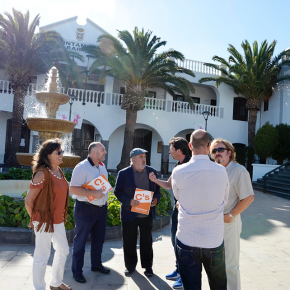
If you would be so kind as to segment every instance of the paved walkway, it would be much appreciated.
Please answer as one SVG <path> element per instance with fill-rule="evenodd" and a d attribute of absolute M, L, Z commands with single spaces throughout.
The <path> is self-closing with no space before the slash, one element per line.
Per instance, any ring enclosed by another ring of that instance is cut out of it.
<path fill-rule="evenodd" d="M 256 198 L 253 204 L 243 213 L 243 231 L 241 241 L 241 268 L 242 290 L 254 290 L 258 289 L 281 290 L 290 289 L 290 201 L 277 197 L 264 194 L 256 191 Z M 89 258 L 91 245 L 87 245 L 85 257 L 84 275 L 87 280 L 87 284 L 79 284 L 73 280 L 71 272 L 71 254 L 69 255 L 66 266 L 64 282 L 70 285 L 75 290 L 87 290 L 91 289 L 106 290 L 110 289 L 129 290 L 141 289 L 146 290 L 160 289 L 170 290 L 173 282 L 165 279 L 165 275 L 174 269 L 174 255 L 170 237 L 170 226 L 153 233 L 154 243 L 154 264 L 153 268 L 155 275 L 151 278 L 146 278 L 139 264 L 135 273 L 130 278 L 124 277 L 124 269 L 122 244 L 120 240 L 104 242 L 103 264 L 111 269 L 111 273 L 107 275 L 91 272 Z M 0 245 L 0 290 L 33 290 L 32 281 L 32 266 L 34 249 L 32 246 Z M 47 267 L 46 280 L 48 286 L 50 281 L 52 256 Z M 203 279 L 203 290 L 209 289 L 205 273 Z"/>

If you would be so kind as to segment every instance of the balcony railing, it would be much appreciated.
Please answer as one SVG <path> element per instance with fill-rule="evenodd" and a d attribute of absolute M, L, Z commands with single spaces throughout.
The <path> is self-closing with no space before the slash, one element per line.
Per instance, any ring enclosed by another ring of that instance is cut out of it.
<path fill-rule="evenodd" d="M 184 61 L 178 60 L 176 61 L 177 65 L 183 68 L 184 68 L 194 71 L 192 72 L 197 72 L 202 73 L 214 75 L 221 75 L 221 72 L 218 70 L 204 65 L 204 62 L 197 61 L 185 59 Z"/>
<path fill-rule="evenodd" d="M 203 113 L 201 112 L 207 111 L 211 112 L 211 116 L 220 117 L 220 107 L 203 104 L 194 104 L 194 108 L 192 110 L 190 104 L 187 102 L 177 101 L 173 101 L 172 108 L 172 112 L 175 112 L 189 114 L 201 115 Z"/>
<path fill-rule="evenodd" d="M 188 102 L 176 101 L 172 101 L 164 99 L 145 97 L 145 110 L 158 110 L 175 113 L 189 114 L 198 115 L 202 115 L 202 112 L 207 111 L 211 112 L 211 117 L 218 117 L 222 118 L 222 112 L 223 108 L 217 106 L 213 106 L 204 104 L 195 104 L 193 110 Z M 68 88 L 66 93 L 64 88 L 60 88 L 60 92 L 75 96 L 75 102 L 81 102 L 82 104 L 91 103 L 97 104 L 97 106 L 106 105 L 116 107 L 120 107 L 122 103 L 123 98 L 123 94 L 112 93 L 108 93 L 99 91 L 88 90 L 72 88 Z M 8 81 L 0 80 L 0 96 L 9 94 L 10 95 L 14 93 L 11 89 Z M 30 95 L 37 91 L 42 89 L 36 85 L 38 84 L 30 84 L 27 91 L 27 94 Z"/>

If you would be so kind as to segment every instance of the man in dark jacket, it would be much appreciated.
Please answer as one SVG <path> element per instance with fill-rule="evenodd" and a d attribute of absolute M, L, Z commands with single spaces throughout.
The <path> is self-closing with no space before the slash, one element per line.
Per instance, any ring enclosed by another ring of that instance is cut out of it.
<path fill-rule="evenodd" d="M 152 266 L 153 262 L 152 231 L 153 221 L 156 217 L 156 212 L 155 207 L 159 201 L 161 196 L 159 185 L 149 180 L 149 175 L 152 171 L 157 175 L 156 170 L 146 165 L 146 150 L 139 148 L 134 148 L 130 153 L 131 165 L 118 173 L 115 189 L 115 195 L 121 203 L 121 218 L 122 222 L 123 244 L 125 267 L 126 265 L 125 275 L 130 275 L 135 270 L 137 263 L 137 253 L 136 249 L 138 228 L 139 226 L 140 238 L 140 255 L 142 268 L 146 268 L 144 274 L 148 277 L 153 276 Z M 131 209 L 139 205 L 139 201 L 134 200 L 134 196 L 136 188 L 154 192 L 149 213 L 148 215 L 132 212 Z"/>

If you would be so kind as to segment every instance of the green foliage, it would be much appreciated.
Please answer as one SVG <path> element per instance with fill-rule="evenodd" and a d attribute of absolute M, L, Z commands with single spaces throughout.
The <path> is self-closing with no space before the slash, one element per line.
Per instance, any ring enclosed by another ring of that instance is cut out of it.
<path fill-rule="evenodd" d="M 30 218 L 25 208 L 24 199 L 27 193 L 24 191 L 22 199 L 14 199 L 10 197 L 4 195 L 0 196 L 0 226 L 15 227 L 20 227 L 27 228 L 30 221 Z M 108 209 L 107 226 L 117 226 L 121 224 L 120 216 L 120 212 L 121 204 L 113 193 L 114 192 L 110 192 L 108 199 Z M 156 208 L 157 215 L 162 216 L 167 215 L 167 210 L 171 210 L 171 203 L 170 196 L 169 192 L 161 188 L 161 192 L 162 196 Z M 75 200 L 70 197 L 67 217 L 67 221 L 64 227 L 68 230 L 73 230 L 75 225 L 74 216 L 74 210 Z M 109 174 L 109 181 L 113 189 L 117 178 Z M 71 173 L 67 173 L 68 171 L 65 173 L 67 180 L 70 180 Z"/>
<path fill-rule="evenodd" d="M 68 170 L 64 171 L 64 174 L 67 181 L 70 182 L 71 181 L 72 173 L 71 171 L 66 171 Z"/>
<path fill-rule="evenodd" d="M 8 173 L 1 173 L 0 176 L 0 180 L 7 180 L 11 179 L 24 180 L 31 180 L 32 178 L 32 170 L 30 169 L 25 169 L 11 167 Z"/>
<path fill-rule="evenodd" d="M 73 230 L 75 225 L 74 216 L 74 210 L 75 200 L 71 197 L 69 197 L 69 203 L 67 217 L 67 221 L 65 225 L 66 230 Z"/>
<path fill-rule="evenodd" d="M 115 187 L 116 179 L 116 177 L 112 176 L 114 175 L 108 174 L 108 180 L 112 187 L 113 189 Z"/>
<path fill-rule="evenodd" d="M 277 160 L 278 165 L 282 165 L 284 160 L 287 159 L 289 160 L 290 158 L 290 126 L 286 124 L 278 124 L 280 125 L 276 125 L 276 129 L 278 132 L 279 137 L 277 146 L 275 148 L 272 153 L 272 158 Z"/>
<path fill-rule="evenodd" d="M 13 227 L 27 227 L 30 221 L 30 218 L 26 210 L 24 202 L 24 199 L 17 199 L 17 200 L 5 195 L 1 195 L 0 198 L 0 226 Z M 23 192 L 23 197 L 25 197 L 27 192 Z"/>
<path fill-rule="evenodd" d="M 108 204 L 108 211 L 107 222 L 107 226 L 116 226 L 121 225 L 120 214 L 121 203 L 120 202 L 112 192 L 109 193 Z"/>
<path fill-rule="evenodd" d="M 279 136 L 278 131 L 275 127 L 268 122 L 260 128 L 257 132 L 254 140 L 255 152 L 261 159 L 265 159 L 271 156 L 274 150 L 278 145 L 278 140 Z"/>
<path fill-rule="evenodd" d="M 161 41 L 160 37 L 153 36 L 151 31 L 146 32 L 135 27 L 132 34 L 128 30 L 119 31 L 118 37 L 120 40 L 108 34 L 101 35 L 98 39 L 99 46 L 90 45 L 83 48 L 86 53 L 95 59 L 90 69 L 91 73 L 98 74 L 102 80 L 107 76 L 111 76 L 125 82 L 126 86 L 126 92 L 122 104 L 122 109 L 141 110 L 144 108 L 144 98 L 146 95 L 146 89 L 153 87 L 158 87 L 164 89 L 173 96 L 177 93 L 184 95 L 193 106 L 193 100 L 189 97 L 190 92 L 194 92 L 194 88 L 191 82 L 180 75 L 185 74 L 195 77 L 193 71 L 178 66 L 176 60 L 184 61 L 184 57 L 181 53 L 175 50 L 171 50 L 157 54 L 157 50 L 161 47 L 166 45 L 166 41 Z"/>
<path fill-rule="evenodd" d="M 169 215 L 167 213 L 168 210 L 172 210 L 171 201 L 169 192 L 162 188 L 160 188 L 161 193 L 161 197 L 159 202 L 156 207 L 156 214 L 159 216 L 165 216 Z"/>

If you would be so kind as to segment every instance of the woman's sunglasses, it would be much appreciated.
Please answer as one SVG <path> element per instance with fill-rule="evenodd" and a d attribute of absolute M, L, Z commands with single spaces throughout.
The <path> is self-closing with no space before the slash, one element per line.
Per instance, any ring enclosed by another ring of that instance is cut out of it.
<path fill-rule="evenodd" d="M 57 151 L 58 156 L 59 155 L 64 154 L 64 151 L 62 150 L 58 150 L 60 151 Z"/>
<path fill-rule="evenodd" d="M 220 147 L 221 148 L 216 148 L 212 150 L 212 153 L 215 154 L 217 152 L 221 153 L 225 151 L 225 150 L 228 151 L 226 148 Z"/>

